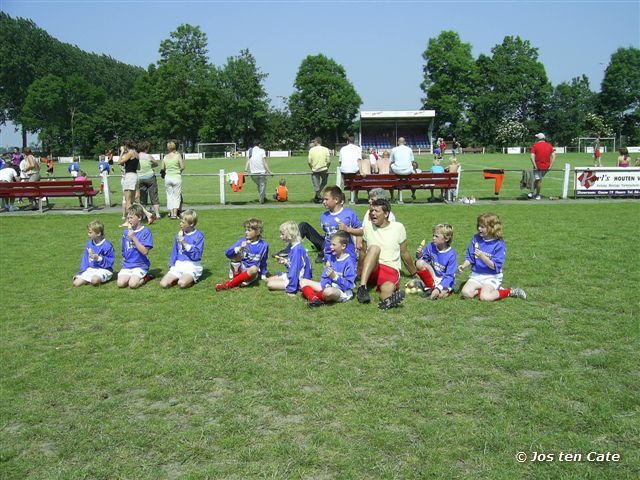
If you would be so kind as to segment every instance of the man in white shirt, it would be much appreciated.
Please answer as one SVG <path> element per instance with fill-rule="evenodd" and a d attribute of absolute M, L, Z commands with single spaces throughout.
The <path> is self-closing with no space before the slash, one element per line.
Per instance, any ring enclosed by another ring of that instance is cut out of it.
<path fill-rule="evenodd" d="M 340 171 L 343 176 L 355 175 L 359 170 L 359 165 L 362 158 L 362 148 L 354 144 L 354 137 L 351 136 L 347 138 L 347 145 L 346 145 L 340 149 L 339 156 Z"/>
<path fill-rule="evenodd" d="M 391 170 L 398 175 L 408 175 L 412 173 L 413 169 L 412 165 L 414 161 L 414 155 L 412 149 L 405 144 L 406 140 L 401 136 L 398 140 L 398 146 L 394 147 L 391 152 L 390 163 Z"/>
<path fill-rule="evenodd" d="M 260 204 L 264 204 L 265 200 L 267 180 L 267 175 L 272 175 L 266 160 L 266 151 L 261 148 L 261 141 L 256 141 L 253 148 L 251 150 L 251 154 L 246 163 L 245 170 L 247 172 L 251 175 L 251 178 L 257 186 L 258 190 Z"/>
<path fill-rule="evenodd" d="M 4 166 L 6 167 L 0 170 L 0 182 L 19 182 L 20 178 L 12 166 Z M 4 208 L 8 211 L 16 211 L 19 209 L 13 205 L 15 199 L 11 198 L 3 198 L 1 203 Z"/>

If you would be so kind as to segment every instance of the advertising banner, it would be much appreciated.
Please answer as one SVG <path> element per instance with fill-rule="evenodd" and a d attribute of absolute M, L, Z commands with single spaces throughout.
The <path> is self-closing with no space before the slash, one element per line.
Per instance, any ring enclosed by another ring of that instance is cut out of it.
<path fill-rule="evenodd" d="M 591 197 L 604 196 L 640 196 L 640 167 L 575 167 L 575 196 Z"/>

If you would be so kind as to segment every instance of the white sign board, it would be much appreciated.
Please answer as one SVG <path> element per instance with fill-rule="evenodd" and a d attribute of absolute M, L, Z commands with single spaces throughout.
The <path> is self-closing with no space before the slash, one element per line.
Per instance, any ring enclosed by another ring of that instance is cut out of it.
<path fill-rule="evenodd" d="M 640 153 L 640 146 L 630 146 L 628 147 L 627 148 L 629 153 Z"/>
<path fill-rule="evenodd" d="M 193 160 L 202 159 L 204 158 L 204 154 L 202 153 L 185 153 L 184 155 L 184 159 L 187 160 Z"/>
<path fill-rule="evenodd" d="M 640 196 L 640 168 L 636 167 L 575 167 L 575 196 Z"/>
<path fill-rule="evenodd" d="M 518 154 L 522 153 L 522 151 L 521 147 L 507 147 L 507 154 Z"/>
<path fill-rule="evenodd" d="M 555 147 L 554 150 L 556 154 L 562 154 L 566 153 L 566 147 Z"/>
<path fill-rule="evenodd" d="M 290 152 L 288 151 L 269 151 L 268 153 L 269 157 L 289 157 Z"/>
<path fill-rule="evenodd" d="M 160 161 L 161 159 L 161 154 L 157 153 L 153 153 L 155 154 L 150 154 L 153 159 L 157 161 Z"/>
<path fill-rule="evenodd" d="M 69 164 L 74 162 L 74 157 L 59 157 L 58 160 L 59 163 L 69 163 Z"/>

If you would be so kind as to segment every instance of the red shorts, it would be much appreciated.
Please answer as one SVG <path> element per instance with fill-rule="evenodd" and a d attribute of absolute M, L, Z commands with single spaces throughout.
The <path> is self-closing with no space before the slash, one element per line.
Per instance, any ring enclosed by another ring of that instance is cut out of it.
<path fill-rule="evenodd" d="M 390 282 L 394 284 L 397 291 L 399 287 L 400 272 L 391 267 L 384 265 L 379 264 L 377 268 L 372 272 L 368 280 L 367 284 L 371 286 L 375 285 L 377 290 L 379 291 L 381 285 L 386 282 Z"/>

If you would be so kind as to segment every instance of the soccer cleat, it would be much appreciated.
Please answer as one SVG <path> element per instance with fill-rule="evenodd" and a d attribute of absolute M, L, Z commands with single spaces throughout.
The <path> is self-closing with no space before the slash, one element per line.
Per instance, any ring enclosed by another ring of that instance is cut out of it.
<path fill-rule="evenodd" d="M 222 290 L 224 290 L 229 289 L 229 285 L 228 282 L 223 282 L 225 283 L 219 283 L 215 285 L 215 290 L 218 292 Z"/>
<path fill-rule="evenodd" d="M 510 289 L 510 293 L 509 295 L 510 297 L 519 298 L 525 300 L 527 299 L 527 295 L 525 291 L 521 288 L 517 287 L 513 287 Z"/>
<path fill-rule="evenodd" d="M 420 293 L 420 297 L 425 298 L 430 298 L 433 291 L 431 288 L 425 287 L 424 287 Z"/>
<path fill-rule="evenodd" d="M 384 310 L 393 308 L 397 307 L 401 304 L 403 300 L 405 295 L 404 291 L 399 290 L 394 292 L 391 296 L 382 301 L 378 304 L 378 308 Z"/>
<path fill-rule="evenodd" d="M 317 298 L 314 298 L 307 303 L 307 306 L 310 308 L 320 307 L 326 304 L 323 301 L 316 297 Z"/>
<path fill-rule="evenodd" d="M 369 293 L 367 288 L 365 285 L 361 285 L 357 290 L 357 294 L 356 294 L 358 302 L 362 304 L 369 303 L 371 301 Z"/>

